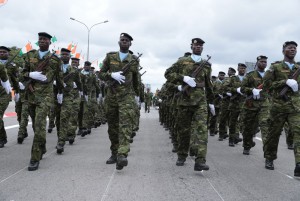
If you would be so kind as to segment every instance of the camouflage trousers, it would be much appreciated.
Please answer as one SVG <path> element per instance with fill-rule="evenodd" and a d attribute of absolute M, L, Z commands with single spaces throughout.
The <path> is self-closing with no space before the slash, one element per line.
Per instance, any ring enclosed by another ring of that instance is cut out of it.
<path fill-rule="evenodd" d="M 134 119 L 134 104 L 136 104 L 133 96 L 128 95 L 124 97 L 117 100 L 107 97 L 105 101 L 106 103 L 106 113 L 108 124 L 108 131 L 109 137 L 111 144 L 110 148 L 113 155 L 122 155 L 127 156 L 130 149 L 130 141 Z"/>
<path fill-rule="evenodd" d="M 42 102 L 38 104 L 33 104 L 29 103 L 28 107 L 29 109 L 29 113 L 32 119 L 34 134 L 33 142 L 31 152 L 31 161 L 40 161 L 42 154 L 46 153 L 46 124 L 47 124 L 46 120 L 50 107 L 49 103 Z"/>
<path fill-rule="evenodd" d="M 223 99 L 222 101 L 220 113 L 219 122 L 219 136 L 222 137 L 227 133 L 227 129 L 228 123 L 230 116 L 229 104 L 230 102 L 227 97 L 227 99 Z"/>
<path fill-rule="evenodd" d="M 289 128 L 293 134 L 294 150 L 295 163 L 299 163 L 300 161 L 300 123 L 299 125 L 300 119 L 300 113 L 295 111 L 296 112 L 290 113 L 282 113 L 271 109 L 270 114 L 270 124 L 264 145 L 264 156 L 266 159 L 273 160 L 277 159 L 277 152 L 280 135 L 285 122 L 288 122 L 289 126 Z"/>
<path fill-rule="evenodd" d="M 207 145 L 208 141 L 207 120 L 207 104 L 202 104 L 198 106 L 179 106 L 178 111 L 179 116 L 180 114 L 180 119 L 177 120 L 178 126 L 178 150 L 177 154 L 179 158 L 185 159 L 188 155 L 189 148 L 192 149 L 196 156 L 195 162 L 199 162 L 206 163 Z"/>
<path fill-rule="evenodd" d="M 23 138 L 27 132 L 27 128 L 29 119 L 28 102 L 27 101 L 23 102 L 20 102 L 20 100 L 17 108 L 16 106 L 16 111 L 18 111 L 17 113 L 18 117 L 19 127 L 18 137 L 19 137 Z M 17 104 L 15 105 L 17 106 Z"/>
<path fill-rule="evenodd" d="M 78 116 L 80 109 L 81 98 L 77 98 L 73 100 L 71 109 L 71 113 L 69 119 L 70 117 L 69 124 L 69 128 L 67 132 L 67 136 L 71 138 L 75 138 L 76 134 L 76 132 L 78 125 Z"/>
<path fill-rule="evenodd" d="M 132 130 L 134 131 L 138 131 L 139 129 L 140 112 L 139 106 L 136 104 L 134 106 L 134 117 L 133 128 Z"/>
<path fill-rule="evenodd" d="M 4 127 L 4 123 L 3 119 L 5 111 L 7 108 L 9 104 L 10 99 L 9 96 L 4 96 L 6 97 L 1 97 L 0 102 L 0 141 L 2 140 L 6 140 L 7 138 L 6 132 Z"/>
<path fill-rule="evenodd" d="M 289 128 L 289 127 L 288 123 L 285 123 L 284 125 L 284 129 L 286 137 L 286 144 L 288 145 L 292 145 L 293 143 L 293 134 Z"/>
<path fill-rule="evenodd" d="M 48 116 L 49 118 L 49 123 L 48 127 L 50 128 L 54 128 L 55 126 L 55 121 L 56 113 L 55 115 L 56 107 L 57 103 L 52 106 L 50 108 Z"/>
<path fill-rule="evenodd" d="M 208 117 L 209 116 L 208 120 L 209 118 L 209 129 L 210 133 L 215 134 L 217 133 L 218 129 L 217 127 L 220 114 L 220 109 L 221 108 L 217 107 L 215 109 L 215 115 L 213 116 L 209 113 Z"/>
<path fill-rule="evenodd" d="M 239 129 L 242 125 L 242 120 L 241 122 L 242 116 L 241 108 L 237 107 L 230 107 L 230 111 L 229 122 L 228 121 L 229 127 L 229 137 L 232 138 L 238 138 L 239 136 Z"/>
<path fill-rule="evenodd" d="M 145 101 L 145 112 L 148 112 L 149 114 L 150 110 L 150 103 L 152 102 L 148 101 Z"/>

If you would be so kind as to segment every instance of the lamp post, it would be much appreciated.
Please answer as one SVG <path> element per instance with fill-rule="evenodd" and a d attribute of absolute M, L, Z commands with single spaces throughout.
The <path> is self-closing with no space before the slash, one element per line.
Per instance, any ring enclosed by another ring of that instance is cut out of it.
<path fill-rule="evenodd" d="M 87 60 L 89 60 L 89 42 L 90 38 L 89 40 L 90 36 L 90 32 L 93 27 L 100 24 L 106 23 L 109 21 L 107 20 L 106 20 L 102 22 L 97 23 L 93 25 L 89 28 L 86 24 L 80 21 L 75 19 L 75 18 L 70 17 L 71 20 L 76 21 L 82 24 L 87 28 L 88 32 L 88 40 L 87 55 Z"/>

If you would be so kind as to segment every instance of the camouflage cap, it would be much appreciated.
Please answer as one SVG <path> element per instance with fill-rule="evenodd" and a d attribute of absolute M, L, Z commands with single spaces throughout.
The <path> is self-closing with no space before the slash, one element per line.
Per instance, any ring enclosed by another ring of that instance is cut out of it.
<path fill-rule="evenodd" d="M 133 41 L 133 39 L 129 34 L 125 33 L 121 33 L 120 36 L 121 37 L 125 37 L 129 39 L 131 41 Z"/>
<path fill-rule="evenodd" d="M 8 47 L 4 46 L 0 46 L 0 49 L 8 51 L 8 52 L 11 51 Z"/>
<path fill-rule="evenodd" d="M 204 44 L 205 43 L 202 39 L 198 38 L 193 38 L 192 40 L 192 44 Z"/>
<path fill-rule="evenodd" d="M 40 32 L 39 31 L 38 36 L 43 36 L 50 39 L 53 37 L 51 35 L 45 32 Z"/>

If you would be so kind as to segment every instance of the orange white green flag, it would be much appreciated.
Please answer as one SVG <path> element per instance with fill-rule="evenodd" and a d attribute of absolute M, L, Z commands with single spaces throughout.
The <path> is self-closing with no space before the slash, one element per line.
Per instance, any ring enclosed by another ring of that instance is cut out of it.
<path fill-rule="evenodd" d="M 20 56 L 28 52 L 33 49 L 31 44 L 29 41 L 21 50 L 19 54 L 20 54 Z"/>

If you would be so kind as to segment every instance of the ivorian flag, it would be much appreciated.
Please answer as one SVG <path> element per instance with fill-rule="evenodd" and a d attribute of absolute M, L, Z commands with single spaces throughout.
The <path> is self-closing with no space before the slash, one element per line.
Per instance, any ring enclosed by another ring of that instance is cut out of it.
<path fill-rule="evenodd" d="M 0 6 L 2 6 L 7 3 L 8 0 L 0 0 Z"/>
<path fill-rule="evenodd" d="M 20 56 L 30 51 L 31 49 L 32 51 L 32 46 L 30 42 L 28 42 L 21 50 L 19 54 Z"/>

